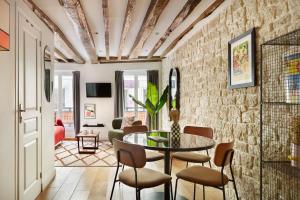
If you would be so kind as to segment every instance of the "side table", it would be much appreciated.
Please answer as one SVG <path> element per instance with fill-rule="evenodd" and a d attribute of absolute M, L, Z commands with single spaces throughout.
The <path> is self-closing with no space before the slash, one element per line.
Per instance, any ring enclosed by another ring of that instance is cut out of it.
<path fill-rule="evenodd" d="M 98 150 L 99 140 L 99 132 L 85 131 L 84 132 L 80 132 L 76 137 L 77 137 L 78 149 L 78 153 L 81 154 L 85 154 L 96 153 L 97 148 Z M 94 143 L 94 146 L 84 146 L 84 139 L 86 138 L 91 138 L 94 140 L 90 140 Z M 80 145 L 80 140 L 81 142 L 81 148 Z"/>

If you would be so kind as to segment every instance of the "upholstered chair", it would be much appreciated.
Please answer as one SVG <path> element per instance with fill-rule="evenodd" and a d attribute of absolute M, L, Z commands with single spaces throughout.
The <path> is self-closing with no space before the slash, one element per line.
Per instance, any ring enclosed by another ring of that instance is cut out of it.
<path fill-rule="evenodd" d="M 138 145 L 126 143 L 115 139 L 113 139 L 113 144 L 118 163 L 115 175 L 112 189 L 110 199 L 112 199 L 115 185 L 116 182 L 120 182 L 128 186 L 136 188 L 136 200 L 140 200 L 140 192 L 142 189 L 155 187 L 166 183 L 171 182 L 172 177 L 166 174 L 150 169 L 144 167 L 146 163 L 146 155 L 144 147 Z M 124 165 L 131 167 L 126 169 L 118 174 L 120 163 Z"/>
<path fill-rule="evenodd" d="M 177 177 L 175 187 L 175 198 L 176 200 L 177 187 L 179 179 L 194 183 L 194 198 L 195 200 L 196 188 L 196 184 L 199 184 L 203 186 L 203 199 L 205 199 L 205 186 L 213 187 L 219 189 L 223 191 L 223 199 L 225 200 L 225 187 L 230 180 L 233 184 L 235 191 L 236 197 L 238 200 L 238 194 L 237 190 L 234 176 L 232 168 L 232 163 L 234 152 L 233 148 L 234 142 L 229 143 L 222 143 L 218 144 L 215 150 L 214 160 L 214 164 L 222 169 L 220 171 L 206 167 L 200 166 L 193 166 L 182 170 L 176 174 Z M 229 165 L 231 174 L 231 180 L 224 172 L 224 168 Z"/>
<path fill-rule="evenodd" d="M 172 154 L 171 162 L 171 166 L 172 166 L 172 162 L 174 158 L 178 160 L 185 161 L 186 163 L 186 167 L 188 167 L 188 164 L 189 162 L 194 163 L 200 163 L 203 165 L 208 161 L 211 168 L 211 164 L 209 154 L 207 149 L 206 151 L 206 155 L 198 153 L 199 152 L 177 152 Z M 213 139 L 213 132 L 212 128 L 207 127 L 189 126 L 185 126 L 183 132 L 187 134 L 192 134 L 201 136 Z"/>
<path fill-rule="evenodd" d="M 124 127 L 123 132 L 124 130 L 124 135 L 132 133 L 141 132 L 146 132 L 148 131 L 148 127 L 144 125 L 134 125 L 136 126 L 132 126 Z M 164 158 L 164 154 L 154 151 L 148 150 L 146 152 L 146 160 L 147 162 L 151 162 L 160 160 Z"/>

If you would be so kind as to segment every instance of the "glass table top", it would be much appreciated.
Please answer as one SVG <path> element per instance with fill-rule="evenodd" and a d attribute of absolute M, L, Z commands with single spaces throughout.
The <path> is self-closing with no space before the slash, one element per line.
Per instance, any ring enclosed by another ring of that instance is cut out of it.
<path fill-rule="evenodd" d="M 166 151 L 189 151 L 204 150 L 212 148 L 215 146 L 215 140 L 205 137 L 191 134 L 181 133 L 178 135 L 171 135 L 171 133 L 166 131 L 153 131 L 151 132 L 140 132 L 129 134 L 124 136 L 123 141 L 126 142 L 143 146 L 147 149 Z"/>

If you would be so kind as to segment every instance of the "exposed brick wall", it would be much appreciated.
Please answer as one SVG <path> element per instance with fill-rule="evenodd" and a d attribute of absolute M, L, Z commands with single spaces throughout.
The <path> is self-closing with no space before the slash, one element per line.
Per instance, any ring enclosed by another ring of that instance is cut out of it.
<path fill-rule="evenodd" d="M 260 141 L 259 124 L 259 81 L 256 87 L 252 87 L 232 90 L 227 89 L 227 74 L 228 70 L 227 61 L 228 41 L 237 36 L 245 32 L 252 27 L 256 27 L 257 59 L 257 79 L 259 80 L 260 58 L 260 44 L 266 41 L 296 29 L 300 27 L 300 0 L 227 0 L 232 2 L 229 6 L 222 11 L 205 25 L 191 38 L 163 61 L 162 78 L 163 84 L 167 84 L 170 67 L 179 67 L 181 78 L 181 119 L 180 123 L 182 128 L 188 124 L 194 124 L 202 126 L 211 126 L 214 130 L 214 137 L 217 142 L 235 140 L 234 172 L 236 176 L 239 194 L 242 199 L 259 199 L 259 157 L 260 153 L 259 146 Z M 166 107 L 163 110 L 163 129 L 169 129 L 168 113 Z M 227 189 L 227 197 L 234 199 L 233 187 L 230 183 L 229 189 Z"/>

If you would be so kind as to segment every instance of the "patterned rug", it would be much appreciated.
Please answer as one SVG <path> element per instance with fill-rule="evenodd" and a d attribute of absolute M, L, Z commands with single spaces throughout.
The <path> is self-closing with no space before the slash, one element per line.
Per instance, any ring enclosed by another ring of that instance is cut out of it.
<path fill-rule="evenodd" d="M 86 166 L 95 167 L 109 167 L 116 166 L 116 161 L 113 148 L 110 142 L 108 141 L 100 141 L 99 144 L 99 149 L 95 151 L 97 152 L 94 154 L 78 154 L 78 152 L 77 141 L 63 141 L 61 144 L 56 147 L 55 152 L 55 166 L 58 167 L 88 167 Z M 90 142 L 85 142 L 85 146 L 91 145 L 92 146 L 93 145 L 88 143 Z"/>

